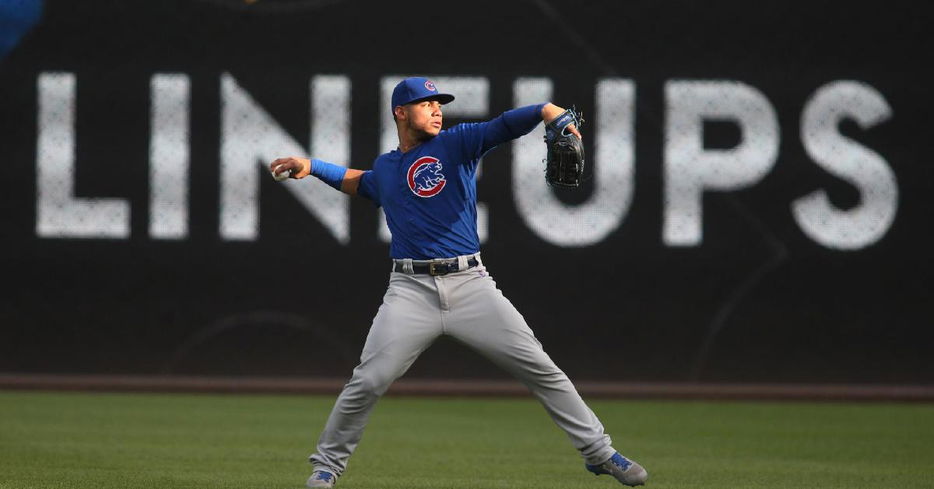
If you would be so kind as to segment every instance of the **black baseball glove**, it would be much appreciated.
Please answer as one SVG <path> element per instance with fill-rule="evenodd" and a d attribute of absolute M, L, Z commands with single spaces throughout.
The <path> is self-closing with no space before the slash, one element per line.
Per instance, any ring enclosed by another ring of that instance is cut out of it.
<path fill-rule="evenodd" d="M 582 140 L 566 129 L 572 122 L 579 130 L 585 120 L 573 108 L 566 111 L 546 125 L 545 138 L 547 150 L 545 173 L 547 183 L 553 186 L 572 187 L 577 187 L 581 184 L 584 168 L 585 154 Z"/>

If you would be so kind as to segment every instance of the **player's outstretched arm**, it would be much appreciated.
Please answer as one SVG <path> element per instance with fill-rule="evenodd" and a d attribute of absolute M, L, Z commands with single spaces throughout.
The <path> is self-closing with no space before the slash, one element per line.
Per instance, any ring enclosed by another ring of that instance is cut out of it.
<path fill-rule="evenodd" d="M 301 179 L 309 175 L 313 175 L 337 189 L 350 195 L 356 195 L 362 175 L 366 172 L 361 170 L 349 169 L 318 160 L 297 157 L 278 158 L 269 165 L 270 171 L 277 180 L 288 178 Z"/>
<path fill-rule="evenodd" d="M 477 125 L 483 132 L 480 142 L 478 155 L 481 155 L 502 143 L 522 137 L 530 132 L 543 121 L 546 125 L 564 113 L 565 109 L 551 103 L 531 105 L 509 110 L 488 122 Z M 568 130 L 580 138 L 581 136 L 577 128 L 572 123 Z"/>

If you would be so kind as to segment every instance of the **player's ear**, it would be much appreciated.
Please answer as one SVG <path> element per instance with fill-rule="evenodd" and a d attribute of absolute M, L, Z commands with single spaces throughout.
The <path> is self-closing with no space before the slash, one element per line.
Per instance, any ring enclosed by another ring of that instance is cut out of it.
<path fill-rule="evenodd" d="M 406 113 L 404 107 L 400 106 L 396 106 L 393 110 L 394 115 L 396 121 L 405 119 Z"/>

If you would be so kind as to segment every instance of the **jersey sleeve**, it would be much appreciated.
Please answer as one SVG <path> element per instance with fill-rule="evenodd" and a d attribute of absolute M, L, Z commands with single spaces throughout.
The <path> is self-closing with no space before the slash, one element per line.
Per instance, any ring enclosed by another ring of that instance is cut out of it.
<path fill-rule="evenodd" d="M 503 143 L 520 137 L 530 132 L 542 121 L 541 114 L 542 109 L 545 104 L 538 104 L 512 109 L 487 122 L 462 124 L 459 127 L 465 152 L 470 160 L 476 160 L 495 147 Z"/>
<path fill-rule="evenodd" d="M 370 200 L 378 206 L 380 205 L 379 194 L 379 190 L 376 179 L 375 172 L 372 170 L 368 170 L 363 173 L 360 179 L 359 185 L 357 189 L 357 194 Z"/>

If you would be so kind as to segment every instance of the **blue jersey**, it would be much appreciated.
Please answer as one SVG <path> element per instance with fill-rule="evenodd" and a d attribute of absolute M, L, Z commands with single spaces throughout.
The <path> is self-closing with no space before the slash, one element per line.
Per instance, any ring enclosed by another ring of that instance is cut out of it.
<path fill-rule="evenodd" d="M 479 240 L 476 223 L 476 174 L 478 162 L 485 153 L 500 144 L 527 134 L 541 121 L 542 104 L 511 110 L 488 122 L 460 124 L 444 131 L 404 153 L 397 149 L 379 156 L 374 163 L 373 168 L 362 175 L 357 193 L 383 208 L 392 237 L 389 256 L 396 259 L 408 258 L 422 260 L 471 254 L 479 252 Z"/>

